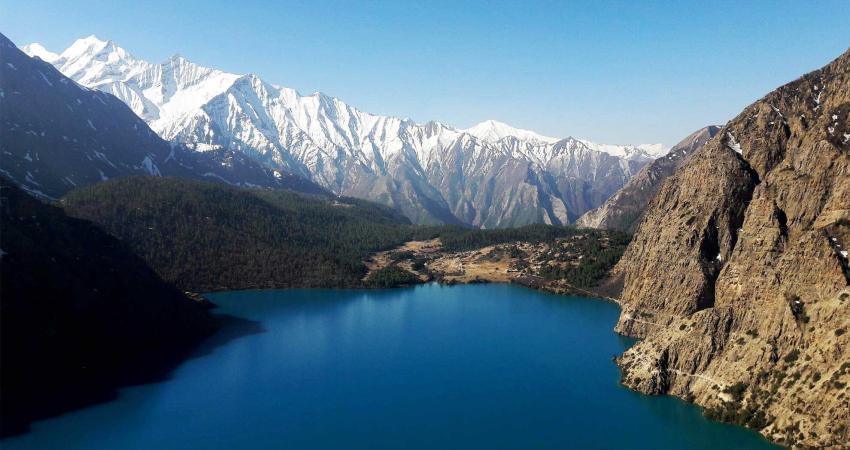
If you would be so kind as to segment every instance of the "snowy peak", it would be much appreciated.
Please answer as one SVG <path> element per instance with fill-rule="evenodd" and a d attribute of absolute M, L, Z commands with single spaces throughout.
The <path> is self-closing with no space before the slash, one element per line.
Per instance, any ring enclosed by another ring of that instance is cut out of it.
<path fill-rule="evenodd" d="M 59 58 L 59 55 L 48 50 L 39 43 L 31 43 L 20 48 L 26 54 L 31 57 L 38 57 L 46 62 L 52 63 Z"/>
<path fill-rule="evenodd" d="M 62 54 L 70 57 L 74 56 L 78 56 L 90 51 L 93 49 L 102 49 L 109 41 L 105 41 L 100 39 L 94 35 L 90 35 L 89 37 L 78 39 L 67 49 Z"/>
<path fill-rule="evenodd" d="M 480 123 L 468 129 L 463 130 L 481 140 L 490 143 L 495 143 L 507 137 L 514 137 L 521 140 L 530 141 L 534 141 L 553 144 L 561 139 L 544 136 L 528 130 L 520 129 L 516 128 L 504 123 L 491 119 Z"/>
<path fill-rule="evenodd" d="M 629 160 L 646 161 L 650 161 L 658 158 L 666 154 L 670 150 L 661 144 L 643 144 L 639 146 L 608 144 L 603 144 L 585 140 L 577 140 L 592 150 L 606 153 L 618 157 Z"/>
<path fill-rule="evenodd" d="M 444 136 L 457 139 L 459 133 L 467 133 L 486 145 L 501 147 L 514 145 L 507 141 L 514 139 L 536 149 L 529 156 L 537 162 L 547 160 L 545 146 L 552 146 L 563 139 L 546 136 L 494 120 L 487 120 L 465 130 L 434 122 L 421 126 L 407 119 L 403 120 L 365 113 L 320 92 L 303 97 L 295 90 L 266 83 L 254 75 L 236 75 L 197 65 L 176 54 L 156 64 L 138 60 L 110 40 L 102 40 L 94 35 L 78 40 L 57 57 L 38 44 L 32 44 L 23 50 L 31 56 L 43 55 L 65 75 L 85 86 L 111 93 L 126 103 L 165 139 L 193 142 L 202 141 L 240 147 L 244 144 L 264 155 L 290 147 L 293 142 L 313 147 L 313 157 L 302 153 L 299 158 L 319 159 L 317 153 L 337 153 L 326 144 L 343 145 L 349 155 L 358 153 L 358 147 L 369 142 L 384 148 L 375 148 L 383 156 L 397 152 L 405 131 L 424 128 L 426 137 Z M 647 144 L 639 146 L 608 145 L 582 140 L 576 140 L 589 149 L 630 160 L 647 161 L 662 156 L 667 150 L 662 144 Z M 430 148 L 417 147 L 418 157 L 432 153 Z M 239 110 L 246 115 L 235 122 L 229 115 Z M 421 144 L 442 146 L 449 144 L 439 140 Z M 227 132 L 216 135 L 215 127 Z"/>
<path fill-rule="evenodd" d="M 176 54 L 156 64 L 136 59 L 113 43 L 93 36 L 76 41 L 51 64 L 81 85 L 111 94 L 125 103 L 161 137 L 172 142 L 227 148 L 267 165 L 297 173 L 336 193 L 394 204 L 417 223 L 466 223 L 488 227 L 518 225 L 514 220 L 567 223 L 597 204 L 574 200 L 586 195 L 603 200 L 622 186 L 650 157 L 648 152 L 658 149 L 629 146 L 607 146 L 587 141 L 549 137 L 490 119 L 464 131 L 435 121 L 421 126 L 411 120 L 366 113 L 320 91 L 303 97 L 296 90 L 267 83 L 252 74 L 238 75 L 200 66 Z M 518 196 L 517 186 L 533 186 L 540 189 Z M 523 206 L 500 207 L 519 201 Z M 492 191 L 478 196 L 482 189 Z"/>
<path fill-rule="evenodd" d="M 654 159 L 656 159 L 666 155 L 671 149 L 660 143 L 655 143 L 653 144 L 642 144 L 636 147 L 645 152 Z"/>
<path fill-rule="evenodd" d="M 59 69 L 62 73 L 80 84 L 90 87 L 94 87 L 100 84 L 124 80 L 130 75 L 144 69 L 149 63 L 136 59 L 122 48 L 118 46 L 111 40 L 102 40 L 93 35 L 76 41 L 61 54 L 50 62 Z M 28 55 L 33 56 L 33 49 L 23 49 Z"/>

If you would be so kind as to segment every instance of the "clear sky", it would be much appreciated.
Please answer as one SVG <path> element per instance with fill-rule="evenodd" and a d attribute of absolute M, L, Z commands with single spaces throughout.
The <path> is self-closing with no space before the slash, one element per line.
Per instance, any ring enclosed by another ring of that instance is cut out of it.
<path fill-rule="evenodd" d="M 670 146 L 701 126 L 724 123 L 769 91 L 836 58 L 850 46 L 850 1 L 729 1 L 611 2 L 389 1 L 198 1 L 158 0 L 108 1 L 6 0 L 0 9 L 0 30 L 19 46 L 37 41 L 58 54 L 78 38 L 94 34 L 103 39 L 111 39 L 138 58 L 155 62 L 177 53 L 198 64 L 236 73 L 255 73 L 268 82 L 297 89 L 304 95 L 320 90 L 367 112 L 404 117 L 423 123 L 433 119 L 464 128 L 490 118 L 555 137 L 571 136 L 608 143 L 662 142 Z"/>

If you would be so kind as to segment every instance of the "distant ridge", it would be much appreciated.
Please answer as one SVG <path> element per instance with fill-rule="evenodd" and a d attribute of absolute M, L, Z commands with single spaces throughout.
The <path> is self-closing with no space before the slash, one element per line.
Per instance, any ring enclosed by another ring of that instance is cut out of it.
<path fill-rule="evenodd" d="M 28 57 L 4 36 L 0 35 L 0 150 L 2 154 L 0 172 L 30 193 L 50 198 L 59 198 L 72 189 L 123 175 L 142 174 L 202 179 L 241 186 L 259 186 L 291 189 L 311 193 L 330 195 L 328 191 L 301 177 L 296 176 L 282 169 L 270 168 L 256 162 L 241 153 L 210 145 L 189 146 L 164 141 L 125 105 L 112 95 L 79 86 L 44 61 Z"/>
<path fill-rule="evenodd" d="M 575 222 L 575 226 L 585 228 L 608 229 L 614 229 L 625 232 L 633 233 L 641 219 L 649 203 L 660 188 L 664 180 L 689 161 L 694 154 L 713 137 L 719 132 L 720 126 L 707 126 L 693 133 L 673 147 L 665 156 L 657 159 L 646 166 L 633 177 L 620 190 L 607 200 L 602 206 L 587 212 Z"/>
<path fill-rule="evenodd" d="M 137 59 L 113 42 L 92 36 L 77 41 L 57 57 L 36 43 L 25 47 L 32 56 L 45 55 L 62 73 L 82 85 L 118 96 L 162 138 L 175 142 L 209 144 L 232 149 L 269 166 L 302 175 L 334 193 L 382 202 L 399 208 L 417 224 L 463 223 L 486 228 L 517 226 L 536 222 L 566 224 L 600 204 L 628 181 L 641 167 L 666 150 L 661 145 L 619 146 L 548 137 L 490 120 L 465 130 L 436 122 L 420 125 L 409 120 L 366 113 L 321 92 L 304 96 L 292 89 L 273 85 L 252 74 L 238 75 L 202 67 L 176 54 L 156 64 Z"/>

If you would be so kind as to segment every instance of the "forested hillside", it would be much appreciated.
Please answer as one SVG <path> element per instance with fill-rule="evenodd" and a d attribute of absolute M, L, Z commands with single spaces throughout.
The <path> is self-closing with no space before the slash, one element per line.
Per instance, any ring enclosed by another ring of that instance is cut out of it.
<path fill-rule="evenodd" d="M 165 282 L 120 240 L 104 232 L 90 222 L 66 216 L 61 209 L 44 203 L 26 193 L 4 178 L 0 178 L 0 308 L 2 314 L 0 361 L 2 368 L 1 435 L 9 435 L 25 431 L 30 421 L 49 416 L 115 395 L 114 389 L 124 378 L 113 376 L 125 362 L 143 360 L 139 355 L 149 352 L 166 354 L 189 347 L 216 329 L 217 323 L 204 309 L 173 286 Z M 156 364 L 150 361 L 145 364 L 145 370 L 155 370 Z"/>
<path fill-rule="evenodd" d="M 166 177 L 135 176 L 115 179 L 73 191 L 61 201 L 68 215 L 89 219 L 124 240 L 164 278 L 187 290 L 202 292 L 236 289 L 335 287 L 368 287 L 373 285 L 362 281 L 368 270 L 362 262 L 372 253 L 393 248 L 407 241 L 440 238 L 446 251 L 461 251 L 502 243 L 519 241 L 544 242 L 574 235 L 574 228 L 537 225 L 514 229 L 474 230 L 456 226 L 430 227 L 414 226 L 395 209 L 359 199 L 304 195 L 282 190 L 237 188 L 214 183 Z"/>
<path fill-rule="evenodd" d="M 571 237 L 580 234 L 578 230 L 572 227 L 554 226 L 539 224 L 535 224 L 517 228 L 509 228 L 488 230 L 482 229 L 470 229 L 457 226 L 445 226 L 437 228 L 436 233 L 440 238 L 443 250 L 451 252 L 466 251 L 493 245 L 519 241 L 534 243 L 548 242 L 561 238 Z"/>
<path fill-rule="evenodd" d="M 300 195 L 280 190 L 240 189 L 223 185 L 176 178 L 142 177 L 116 179 L 74 191 L 61 201 L 69 215 L 91 220 L 123 239 L 165 278 L 188 290 L 204 292 L 217 290 L 304 287 L 354 287 L 365 273 L 361 261 L 369 251 L 391 247 L 407 239 L 412 231 L 407 220 L 390 208 L 358 200 Z"/>

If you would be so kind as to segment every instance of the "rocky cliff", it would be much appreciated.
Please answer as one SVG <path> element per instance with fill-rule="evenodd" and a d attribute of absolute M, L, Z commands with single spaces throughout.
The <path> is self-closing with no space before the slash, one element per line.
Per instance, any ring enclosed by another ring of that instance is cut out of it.
<path fill-rule="evenodd" d="M 665 180 L 688 162 L 694 154 L 715 136 L 721 127 L 716 126 L 707 126 L 693 133 L 673 147 L 667 155 L 655 160 L 643 168 L 601 206 L 587 212 L 576 221 L 574 225 L 581 228 L 614 229 L 625 232 L 634 233 L 649 203 L 658 191 Z"/>
<path fill-rule="evenodd" d="M 709 417 L 745 425 L 784 445 L 847 449 L 850 409 L 847 384 L 850 380 L 850 278 L 846 249 L 850 238 L 850 50 L 830 64 L 777 89 L 748 107 L 725 127 L 681 169 L 667 179 L 650 203 L 633 241 L 616 269 L 626 277 L 617 332 L 644 339 L 618 359 L 625 386 L 649 394 L 672 394 L 704 406 Z"/>

